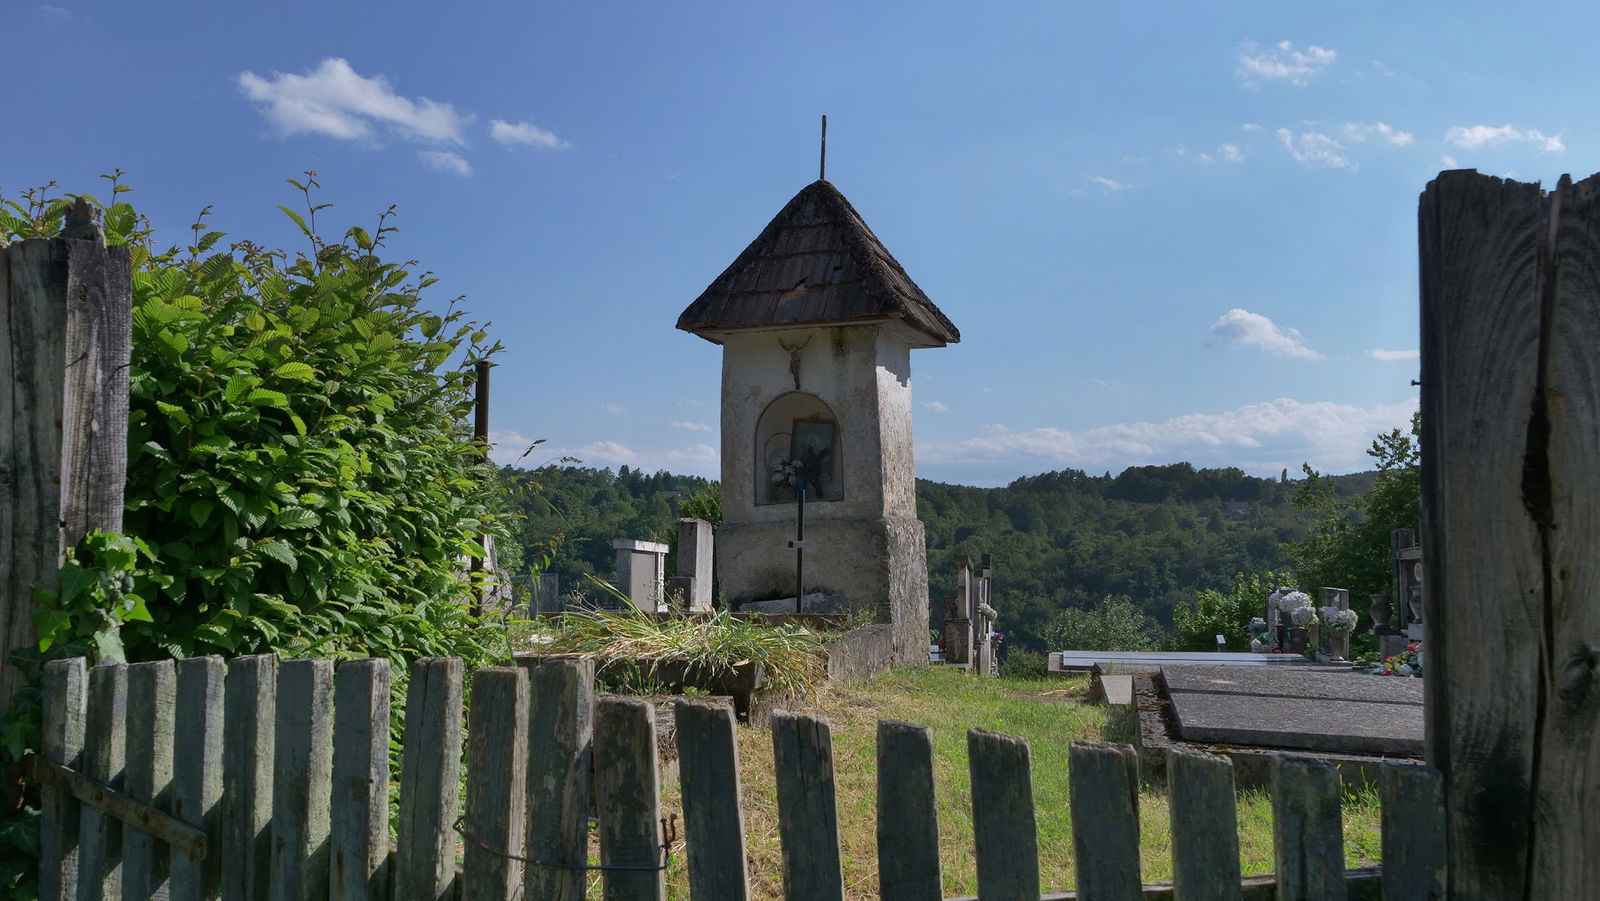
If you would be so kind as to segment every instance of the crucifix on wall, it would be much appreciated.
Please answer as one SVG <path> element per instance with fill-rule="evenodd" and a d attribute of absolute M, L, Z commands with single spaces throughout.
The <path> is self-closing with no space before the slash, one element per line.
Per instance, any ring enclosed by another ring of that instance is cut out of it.
<path fill-rule="evenodd" d="M 779 339 L 780 346 L 790 354 L 790 370 L 793 380 L 795 390 L 801 390 L 801 364 L 800 353 L 809 343 L 812 336 L 808 336 L 804 341 L 793 344 Z"/>

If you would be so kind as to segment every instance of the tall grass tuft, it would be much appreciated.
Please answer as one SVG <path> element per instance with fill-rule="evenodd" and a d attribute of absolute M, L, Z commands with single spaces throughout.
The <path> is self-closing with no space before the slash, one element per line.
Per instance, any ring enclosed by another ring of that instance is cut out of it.
<path fill-rule="evenodd" d="M 763 664 L 767 686 L 780 689 L 802 691 L 819 682 L 825 671 L 823 647 L 817 634 L 797 623 L 768 624 L 732 616 L 724 610 L 706 618 L 667 618 L 655 620 L 630 611 L 580 610 L 562 614 L 556 635 L 541 648 L 546 653 L 592 656 L 599 664 L 656 662 L 683 665 L 711 676 L 729 673 L 737 666 L 746 662 Z"/>

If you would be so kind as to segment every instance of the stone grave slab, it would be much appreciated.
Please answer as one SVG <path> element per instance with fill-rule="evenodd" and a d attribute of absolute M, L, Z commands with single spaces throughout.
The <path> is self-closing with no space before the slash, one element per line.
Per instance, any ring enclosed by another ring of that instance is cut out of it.
<path fill-rule="evenodd" d="M 1424 748 L 1424 724 L 1420 681 L 1307 668 L 1241 668 L 1168 666 L 1161 669 L 1181 741 L 1260 746 L 1333 753 L 1420 756 Z"/>

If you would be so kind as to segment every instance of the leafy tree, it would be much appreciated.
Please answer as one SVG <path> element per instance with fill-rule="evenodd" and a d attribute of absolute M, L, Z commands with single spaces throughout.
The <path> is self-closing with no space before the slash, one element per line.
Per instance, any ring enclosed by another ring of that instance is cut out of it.
<path fill-rule="evenodd" d="M 1174 610 L 1174 630 L 1167 643 L 1170 650 L 1216 650 L 1216 635 L 1224 635 L 1229 651 L 1248 650 L 1250 638 L 1247 626 L 1252 618 L 1265 616 L 1265 598 L 1285 581 L 1282 576 L 1268 572 L 1262 575 L 1235 575 L 1230 589 L 1225 593 L 1215 590 L 1201 590 L 1191 602 L 1180 606 Z"/>
<path fill-rule="evenodd" d="M 1156 646 L 1160 631 L 1159 626 L 1126 596 L 1107 596 L 1092 608 L 1069 608 L 1056 613 L 1044 627 L 1044 636 L 1048 647 L 1058 650 L 1135 651 L 1153 650 Z"/>

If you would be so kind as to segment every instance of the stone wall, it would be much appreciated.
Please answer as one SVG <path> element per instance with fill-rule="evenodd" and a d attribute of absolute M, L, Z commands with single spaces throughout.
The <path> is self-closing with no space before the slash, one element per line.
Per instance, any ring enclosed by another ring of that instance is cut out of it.
<path fill-rule="evenodd" d="M 896 660 L 896 644 L 893 628 L 888 624 L 875 624 L 853 630 L 825 645 L 828 677 L 833 682 L 858 682 L 871 678 L 891 666 Z"/>

